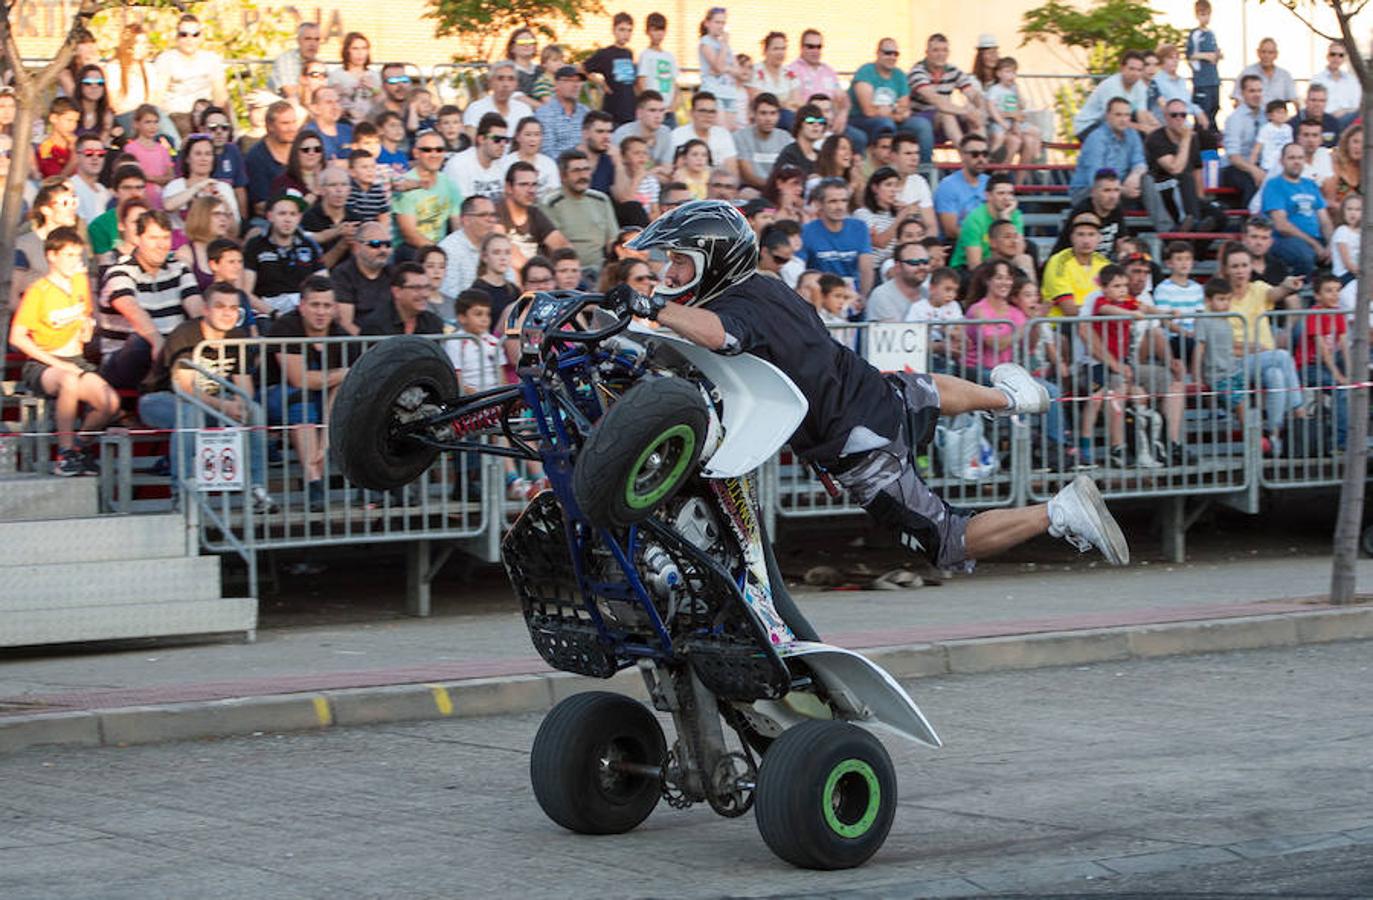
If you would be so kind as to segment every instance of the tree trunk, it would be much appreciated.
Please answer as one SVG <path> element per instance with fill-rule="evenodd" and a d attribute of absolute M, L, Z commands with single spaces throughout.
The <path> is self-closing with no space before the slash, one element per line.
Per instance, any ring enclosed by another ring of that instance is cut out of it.
<path fill-rule="evenodd" d="M 31 140 L 35 100 L 31 83 L 26 90 L 17 87 L 17 107 L 12 129 L 13 137 L 10 166 L 3 196 L 3 205 L 0 209 L 0 247 L 13 248 L 22 209 L 24 186 L 30 170 L 33 154 Z M 14 268 L 14 252 L 0 252 L 0 353 L 7 348 L 10 314 L 10 299 Z"/>
<path fill-rule="evenodd" d="M 1350 604 L 1356 599 L 1357 564 L 1359 552 L 1367 471 L 1367 453 L 1369 390 L 1365 385 L 1369 378 L 1369 320 L 1370 296 L 1373 292 L 1373 244 L 1365 243 L 1373 240 L 1373 215 L 1365 215 L 1361 225 L 1361 247 L 1369 248 L 1360 252 L 1357 296 L 1352 333 L 1351 356 L 1347 366 L 1350 381 L 1358 386 L 1348 391 L 1348 430 L 1343 477 L 1334 539 L 1330 596 L 1333 604 Z M 1363 88 L 1361 110 L 1365 149 L 1361 163 L 1360 186 L 1365 195 L 1373 182 L 1373 148 L 1369 142 L 1373 134 L 1373 78 L 1368 77 L 1367 68 L 1356 65 Z M 1351 39 L 1347 21 L 1342 21 L 1348 48 L 1361 46 Z"/>

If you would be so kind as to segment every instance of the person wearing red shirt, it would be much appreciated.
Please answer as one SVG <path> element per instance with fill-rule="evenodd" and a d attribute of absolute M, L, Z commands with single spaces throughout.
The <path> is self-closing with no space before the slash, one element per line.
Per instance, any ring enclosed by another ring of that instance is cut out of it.
<path fill-rule="evenodd" d="M 51 103 L 48 116 L 49 133 L 37 148 L 37 168 L 43 178 L 74 175 L 76 167 L 75 146 L 77 129 L 80 125 L 81 113 L 70 98 L 58 97 Z"/>
<path fill-rule="evenodd" d="M 1301 383 L 1307 387 L 1331 388 L 1334 406 L 1336 447 L 1344 449 L 1347 435 L 1348 406 L 1347 391 L 1338 388 L 1349 383 L 1347 323 L 1345 313 L 1340 307 L 1340 281 L 1333 274 L 1318 275 L 1314 283 L 1316 312 L 1301 319 L 1301 338 L 1295 350 L 1295 363 L 1301 375 Z"/>

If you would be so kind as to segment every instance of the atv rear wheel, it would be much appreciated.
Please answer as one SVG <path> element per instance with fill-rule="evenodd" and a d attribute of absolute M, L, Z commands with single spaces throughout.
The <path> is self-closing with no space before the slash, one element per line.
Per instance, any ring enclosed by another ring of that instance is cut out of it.
<path fill-rule="evenodd" d="M 897 800 L 895 769 L 884 747 L 871 733 L 850 723 L 838 721 L 807 721 L 789 729 L 773 742 L 761 763 L 755 795 L 755 821 L 764 840 L 777 856 L 799 867 L 817 869 L 853 868 L 867 861 L 884 843 L 893 822 Z"/>
<path fill-rule="evenodd" d="M 351 369 L 338 389 L 330 417 L 330 440 L 347 480 L 356 486 L 381 492 L 408 484 L 430 467 L 440 451 L 410 439 L 398 432 L 408 418 L 419 418 L 453 401 L 460 394 L 454 367 L 437 343 L 417 336 L 397 336 L 384 339 L 365 352 Z"/>
<path fill-rule="evenodd" d="M 615 767 L 618 762 L 635 767 L 661 767 L 668 756 L 663 732 L 654 714 L 641 703 L 623 695 L 600 691 L 577 694 L 558 703 L 543 721 L 534 740 L 530 763 L 531 781 L 537 801 L 551 820 L 568 829 L 582 834 L 619 834 L 633 829 L 651 814 L 661 795 L 661 779 Z"/>
<path fill-rule="evenodd" d="M 598 422 L 579 454 L 573 478 L 574 495 L 583 514 L 597 527 L 620 528 L 642 521 L 673 496 L 692 475 L 702 451 L 709 424 L 709 413 L 699 390 L 690 382 L 677 378 L 658 378 L 639 383 L 624 394 Z"/>

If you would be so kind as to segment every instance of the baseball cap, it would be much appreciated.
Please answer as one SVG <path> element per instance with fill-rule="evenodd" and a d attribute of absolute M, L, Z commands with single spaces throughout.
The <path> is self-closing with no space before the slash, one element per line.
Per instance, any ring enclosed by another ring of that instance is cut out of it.
<path fill-rule="evenodd" d="M 1070 233 L 1080 227 L 1090 227 L 1099 231 L 1102 227 L 1101 219 L 1095 214 L 1089 211 L 1083 211 L 1074 216 L 1069 225 L 1069 229 Z"/>
<path fill-rule="evenodd" d="M 979 34 L 976 45 L 977 50 L 995 48 L 999 47 L 997 39 L 992 35 L 988 33 Z"/>
<path fill-rule="evenodd" d="M 270 210 L 277 203 L 282 200 L 288 200 L 294 203 L 302 213 L 309 209 L 309 205 L 304 196 L 297 189 L 288 189 L 278 193 L 272 197 L 270 202 L 267 208 Z"/>

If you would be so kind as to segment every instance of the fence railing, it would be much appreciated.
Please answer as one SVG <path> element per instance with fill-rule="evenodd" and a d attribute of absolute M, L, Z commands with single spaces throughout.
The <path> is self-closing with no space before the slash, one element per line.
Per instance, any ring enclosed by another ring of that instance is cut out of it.
<path fill-rule="evenodd" d="M 836 338 L 857 348 L 880 368 L 954 375 L 986 384 L 994 364 L 1015 359 L 1047 388 L 1054 404 L 1048 414 L 1020 417 L 963 416 L 939 421 L 934 442 L 917 459 L 923 478 L 953 505 L 974 508 L 1023 505 L 1048 499 L 1079 472 L 1091 474 L 1109 499 L 1240 494 L 1254 489 L 1318 487 L 1339 482 L 1343 457 L 1339 443 L 1348 391 L 1315 362 L 1297 368 L 1289 349 L 1325 335 L 1332 312 L 1271 312 L 1251 328 L 1239 314 L 1200 314 L 1193 319 L 1118 316 L 959 320 L 935 323 L 858 323 L 834 327 Z M 233 420 L 195 395 L 179 395 L 178 440 L 193 441 L 197 428 L 244 429 L 246 481 L 262 485 L 275 501 L 275 509 L 256 508 L 251 493 L 197 492 L 189 461 L 177 464 L 177 486 L 205 550 L 240 554 L 251 561 L 263 549 L 395 541 L 463 541 L 481 558 L 497 560 L 500 535 L 526 501 L 522 489 L 507 490 L 513 479 L 539 476 L 494 456 L 447 452 L 407 488 L 385 493 L 364 491 L 344 482 L 328 450 L 327 431 L 335 385 L 377 337 L 312 339 L 261 338 L 205 342 L 191 361 L 208 383 L 224 371 L 252 372 L 253 387 L 243 419 Z M 785 449 L 763 467 L 761 485 L 768 520 L 861 514 L 846 497 L 832 498 L 802 461 Z M 1235 340 L 1238 377 L 1225 385 L 1203 385 L 1191 377 L 1196 346 L 1192 327 L 1204 318 L 1227 321 Z M 1265 324 L 1274 337 L 1272 350 L 1254 343 Z M 471 338 L 451 335 L 438 338 L 445 346 Z M 185 447 L 173 450 L 173 459 L 184 460 Z M 1128 359 L 1131 372 L 1116 371 Z"/>

